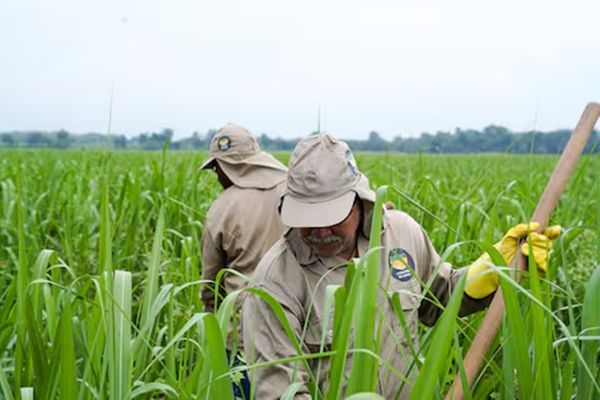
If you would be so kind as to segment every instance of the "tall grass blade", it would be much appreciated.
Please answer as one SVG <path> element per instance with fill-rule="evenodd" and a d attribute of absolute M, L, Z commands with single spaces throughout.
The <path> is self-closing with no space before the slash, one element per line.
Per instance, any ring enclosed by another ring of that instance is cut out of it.
<path fill-rule="evenodd" d="M 27 253 L 28 246 L 25 237 L 25 232 L 24 201 L 22 196 L 23 186 L 21 175 L 21 165 L 19 159 L 16 169 L 16 198 L 15 205 L 17 217 L 17 227 L 18 257 L 17 274 L 16 309 L 15 311 L 17 316 L 24 316 L 26 312 L 26 302 L 28 297 L 27 288 L 29 281 L 29 267 Z M 28 343 L 26 318 L 19 317 L 15 319 L 17 341 L 15 346 L 14 365 L 15 387 L 18 388 L 24 385 L 30 385 L 33 383 L 31 373 L 27 370 L 26 366 L 30 364 L 31 354 L 27 352 L 26 348 Z M 23 377 L 23 373 L 27 374 Z"/>
<path fill-rule="evenodd" d="M 20 389 L 21 400 L 34 400 L 34 388 L 32 387 L 24 387 Z"/>
<path fill-rule="evenodd" d="M 114 365 L 112 369 L 113 375 L 111 378 L 111 399 L 125 399 L 130 397 L 131 385 L 131 361 L 132 357 L 131 348 L 131 319 L 132 297 L 131 273 L 127 271 L 116 270 L 114 274 L 113 296 L 114 302 L 113 307 L 115 351 L 111 356 L 110 363 Z"/>
<path fill-rule="evenodd" d="M 437 322 L 435 327 L 433 336 L 431 340 L 431 345 L 426 355 L 423 365 L 410 394 L 409 399 L 432 399 L 437 389 L 436 384 L 440 379 L 445 370 L 447 363 L 447 356 L 449 352 L 452 340 L 458 314 L 463 295 L 466 278 L 466 274 L 464 274 L 455 287 L 444 312 Z"/>
<path fill-rule="evenodd" d="M 149 268 L 146 277 L 146 285 L 143 298 L 143 304 L 144 306 L 142 316 L 141 326 L 145 327 L 150 320 L 151 308 L 158 291 L 159 281 L 159 269 L 161 262 L 162 241 L 163 239 L 165 221 L 164 212 L 164 207 L 162 207 L 157 220 L 152 249 L 149 261 Z"/>
<path fill-rule="evenodd" d="M 170 386 L 162 383 L 155 382 L 153 383 L 149 383 L 138 386 L 134 388 L 131 395 L 131 399 L 135 399 L 135 398 L 155 392 L 161 393 L 168 396 L 172 396 L 173 398 L 177 398 L 178 392 Z"/>
<path fill-rule="evenodd" d="M 350 396 L 345 399 L 347 400 L 384 400 L 384 398 L 378 394 L 374 393 L 360 392 L 362 393 L 357 393 Z"/>
<path fill-rule="evenodd" d="M 227 356 L 225 350 L 225 344 L 216 319 L 213 313 L 204 313 L 202 319 L 203 344 L 208 360 L 204 366 L 206 371 L 203 375 L 206 379 L 203 384 L 206 386 L 205 398 L 210 398 L 228 400 L 233 400 L 233 387 L 228 372 L 228 367 Z M 201 391 L 200 396 L 204 395 Z"/>
<path fill-rule="evenodd" d="M 535 395 L 541 398 L 551 398 L 553 391 L 549 365 L 549 359 L 552 355 L 551 342 L 551 332 L 544 314 L 544 310 L 535 302 L 531 304 L 530 312 L 531 314 L 531 322 L 533 326 L 533 335 L 532 335 L 534 354 L 534 367 L 533 372 L 534 380 L 533 385 Z M 541 302 L 543 302 L 541 285 L 534 257 L 528 257 L 528 263 L 531 291 L 532 295 Z M 529 254 L 533 254 L 530 242 L 529 245 Z"/>
<path fill-rule="evenodd" d="M 505 314 L 504 323 L 508 325 L 505 331 L 511 334 L 505 338 L 506 343 L 504 347 L 504 351 L 510 351 L 510 358 L 514 364 L 518 386 L 519 398 L 532 398 L 532 385 L 533 379 L 529 355 L 529 348 L 527 342 L 528 336 L 523 333 L 528 332 L 525 325 L 525 319 L 522 313 L 519 303 L 516 289 L 502 274 L 500 277 L 500 284 L 505 304 Z M 504 379 L 508 379 L 507 375 Z"/>
<path fill-rule="evenodd" d="M 101 193 L 100 206 L 101 210 L 100 215 L 100 225 L 99 248 L 99 258 L 100 276 L 104 273 L 108 274 L 109 277 L 112 277 L 112 245 L 111 222 L 110 208 L 109 187 L 108 183 L 109 179 L 108 172 L 106 172 L 103 178 L 101 189 Z"/>
<path fill-rule="evenodd" d="M 0 365 L 0 390 L 1 395 L 0 397 L 4 398 L 6 400 L 13 400 L 14 398 L 12 393 L 12 389 L 9 384 L 6 374 L 5 369 L 3 365 Z"/>
<path fill-rule="evenodd" d="M 142 305 L 140 325 L 141 329 L 134 342 L 133 349 L 136 371 L 146 366 L 148 362 L 149 352 L 148 340 L 152 337 L 157 320 L 158 314 L 162 308 L 167 303 L 163 302 L 159 307 L 156 301 L 158 295 L 162 247 L 165 222 L 164 207 L 161 207 L 158 217 L 156 225 L 151 253 L 149 257 L 149 267 L 145 275 L 146 277 L 145 285 L 141 303 Z M 166 296 L 167 293 L 160 292 Z"/>
<path fill-rule="evenodd" d="M 577 399 L 587 400 L 600 398 L 599 382 L 595 380 L 598 375 L 599 370 L 598 359 L 598 351 L 600 347 L 600 340 L 583 340 L 581 343 L 581 352 L 589 371 L 586 371 L 580 359 L 577 370 Z M 593 273 L 586 288 L 581 317 L 581 336 L 600 336 L 600 267 L 597 267 Z"/>
<path fill-rule="evenodd" d="M 60 373 L 59 384 L 60 390 L 60 399 L 77 399 L 77 371 L 75 349 L 75 344 L 73 332 L 73 323 L 72 319 L 73 315 L 71 302 L 72 300 L 70 294 L 66 294 L 64 308 L 60 320 L 57 335 L 58 350 L 54 357 L 60 361 L 59 367 Z"/>
<path fill-rule="evenodd" d="M 108 384 L 111 400 L 117 398 L 113 396 L 118 395 L 118 384 L 116 356 L 116 341 L 114 325 L 115 321 L 114 316 L 114 310 L 113 289 L 114 279 L 112 259 L 112 234 L 110 208 L 109 185 L 109 172 L 107 155 L 103 155 L 103 159 L 105 170 L 101 181 L 100 216 L 99 259 L 99 269 L 100 289 L 97 293 L 99 296 L 98 301 L 104 305 L 102 318 L 103 324 L 98 324 L 99 341 L 105 343 L 104 356 L 99 363 L 99 392 L 104 394 L 105 384 Z M 108 379 L 104 379 L 105 374 L 108 374 Z"/>
<path fill-rule="evenodd" d="M 335 325 L 332 344 L 332 349 L 335 353 L 331 358 L 329 373 L 329 386 L 325 395 L 325 399 L 332 400 L 337 399 L 341 397 L 342 387 L 345 376 L 345 368 L 350 341 L 354 312 L 358 302 L 358 298 L 359 284 L 361 272 L 364 268 L 360 263 L 364 263 L 364 259 L 360 259 L 358 267 L 355 267 L 356 260 L 352 259 L 348 264 L 348 269 L 354 278 L 346 280 L 344 286 L 336 291 Z"/>
<path fill-rule="evenodd" d="M 387 189 L 386 185 L 377 189 L 370 234 L 369 251 L 366 255 L 366 261 L 364 265 L 365 271 L 357 271 L 357 276 L 364 275 L 363 282 L 358 293 L 359 298 L 355 326 L 355 347 L 377 353 L 375 332 L 378 296 L 381 255 L 381 244 L 382 212 L 384 199 Z M 378 362 L 366 352 L 356 352 L 353 357 L 349 381 L 347 395 L 362 392 L 373 392 L 376 388 Z"/>
<path fill-rule="evenodd" d="M 559 400 L 569 400 L 573 398 L 574 381 L 575 361 L 576 355 L 574 351 L 570 349 L 567 359 L 563 367 L 563 371 L 561 377 L 561 382 L 560 387 L 561 387 Z"/>

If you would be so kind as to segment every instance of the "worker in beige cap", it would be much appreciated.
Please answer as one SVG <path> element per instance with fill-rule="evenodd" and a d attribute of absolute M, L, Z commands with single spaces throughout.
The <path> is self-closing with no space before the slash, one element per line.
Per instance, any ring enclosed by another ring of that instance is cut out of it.
<path fill-rule="evenodd" d="M 351 151 L 345 143 L 326 134 L 320 134 L 300 140 L 290 159 L 286 192 L 282 199 L 280 211 L 282 222 L 291 229 L 263 256 L 253 278 L 255 285 L 269 293 L 284 309 L 288 321 L 306 354 L 327 351 L 332 342 L 333 331 L 321 332 L 321 326 L 333 326 L 331 313 L 326 314 L 325 293 L 327 285 L 343 285 L 348 259 L 363 256 L 367 250 L 375 197 L 366 177 L 359 171 Z M 424 229 L 405 212 L 383 209 L 382 251 L 380 277 L 380 304 L 383 332 L 381 336 L 380 365 L 378 390 L 385 399 L 404 398 L 408 396 L 415 372 L 414 361 L 406 343 L 418 343 L 417 332 L 418 321 L 430 326 L 434 324 L 443 311 L 434 302 L 424 298 L 434 296 L 445 305 L 453 288 L 462 274 L 475 271 L 468 284 L 460 312 L 462 316 L 484 308 L 498 285 L 497 280 L 489 279 L 494 273 L 482 274 L 483 266 L 490 265 L 486 254 L 469 268 L 456 269 L 441 260 Z M 295 383 L 295 399 L 309 399 L 315 397 L 315 391 L 323 393 L 327 385 L 329 362 L 328 358 L 308 360 L 312 370 L 308 374 L 301 362 L 289 363 L 275 361 L 299 355 L 269 305 L 256 296 L 249 295 L 243 304 L 244 346 L 250 364 L 271 363 L 264 367 L 253 370 L 255 395 L 258 400 L 277 399 Z M 516 251 L 516 237 L 526 235 L 532 228 L 519 225 L 517 230 L 511 230 L 497 246 L 502 254 Z M 551 239 L 539 234 L 533 241 L 537 263 L 545 266 Z M 408 329 L 404 331 L 391 305 L 391 296 L 398 292 Z M 400 379 L 391 372 L 391 367 L 404 375 L 406 379 Z M 421 287 L 421 282 L 432 282 L 427 292 Z M 311 374 L 316 380 L 309 382 Z"/>
<path fill-rule="evenodd" d="M 202 238 L 202 278 L 213 283 L 202 287 L 201 296 L 207 311 L 214 311 L 217 301 L 226 295 L 245 286 L 247 280 L 233 273 L 223 273 L 219 287 L 215 288 L 214 282 L 221 269 L 232 269 L 250 278 L 263 254 L 278 240 L 284 231 L 277 209 L 280 198 L 284 191 L 287 168 L 268 153 L 262 151 L 254 135 L 245 128 L 229 123 L 222 128 L 212 137 L 210 145 L 210 155 L 200 168 L 214 170 L 224 190 L 214 202 L 206 215 Z M 239 388 L 234 385 L 236 398 L 243 398 L 240 391 L 248 392 L 248 382 L 243 379 Z"/>
<path fill-rule="evenodd" d="M 285 229 L 276 210 L 285 186 L 287 168 L 272 156 L 261 149 L 254 135 L 243 127 L 228 123 L 212 137 L 210 145 L 210 156 L 199 168 L 214 170 L 224 190 L 213 203 L 206 216 L 202 238 L 202 279 L 214 280 L 221 269 L 226 268 L 234 269 L 245 275 L 250 276 L 263 255 L 283 233 Z M 225 274 L 222 282 L 221 295 L 245 287 L 244 280 L 237 275 Z M 215 304 L 214 288 L 206 287 L 202 291 L 202 298 L 207 310 L 213 311 Z"/>

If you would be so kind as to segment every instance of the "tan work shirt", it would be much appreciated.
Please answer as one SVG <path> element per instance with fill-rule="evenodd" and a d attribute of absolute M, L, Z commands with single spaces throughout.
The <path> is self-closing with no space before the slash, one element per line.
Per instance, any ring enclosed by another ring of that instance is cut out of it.
<path fill-rule="evenodd" d="M 407 377 L 408 383 L 401 389 L 400 398 L 404 398 L 408 395 L 416 368 L 408 346 L 408 339 L 418 348 L 417 325 L 419 320 L 428 325 L 434 324 L 442 311 L 424 296 L 419 280 L 425 283 L 433 276 L 430 290 L 443 304 L 447 303 L 451 290 L 465 269 L 454 270 L 448 263 L 440 263 L 440 258 L 423 228 L 405 213 L 398 211 L 384 211 L 382 240 L 380 304 L 383 318 L 381 352 L 383 359 Z M 286 312 L 286 316 L 301 343 L 306 354 L 319 352 L 322 335 L 321 328 L 324 318 L 329 318 L 328 327 L 332 327 L 332 315 L 325 315 L 325 290 L 327 285 L 343 285 L 347 261 L 336 257 L 318 257 L 301 238 L 297 230 L 293 228 L 269 250 L 257 268 L 253 279 L 258 287 L 265 289 L 280 302 Z M 255 296 L 249 295 L 243 305 L 244 344 L 248 363 L 266 362 L 297 355 L 281 325 L 269 306 Z M 305 382 L 309 379 L 301 363 L 293 364 L 279 364 L 255 370 L 254 387 L 257 400 L 278 399 L 292 382 Z M 378 392 L 386 398 L 394 399 L 400 390 L 402 381 L 383 366 L 380 370 Z M 398 292 L 412 339 L 406 338 L 399 322 L 393 312 L 390 297 Z M 314 375 L 320 370 L 318 378 L 321 391 L 325 387 L 329 367 L 328 360 L 310 360 L 310 365 Z M 484 308 L 490 300 L 476 301 L 465 296 L 461 308 L 461 315 Z M 358 254 L 362 257 L 368 246 L 368 239 L 361 233 L 358 239 Z M 311 399 L 309 390 L 304 386 L 296 395 L 296 399 Z M 324 336 L 326 345 L 331 345 L 332 331 L 327 331 Z M 351 362 L 346 363 L 348 374 Z"/>
<path fill-rule="evenodd" d="M 280 183 L 268 189 L 244 188 L 233 185 L 222 192 L 212 205 L 206 217 L 202 239 L 202 279 L 214 280 L 220 270 L 224 268 L 230 268 L 250 277 L 264 254 L 282 235 L 286 228 L 282 225 L 277 208 L 281 197 L 285 189 L 285 181 L 283 178 Z M 227 273 L 222 280 L 222 288 L 226 294 L 246 286 L 246 280 L 233 274 Z M 214 292 L 210 286 L 204 286 L 201 290 L 201 297 L 208 311 L 214 310 Z"/>

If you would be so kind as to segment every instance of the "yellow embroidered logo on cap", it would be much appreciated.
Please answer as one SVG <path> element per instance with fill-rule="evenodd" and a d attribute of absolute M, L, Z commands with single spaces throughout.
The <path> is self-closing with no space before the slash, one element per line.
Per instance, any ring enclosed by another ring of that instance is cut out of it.
<path fill-rule="evenodd" d="M 224 136 L 220 138 L 219 139 L 217 145 L 218 149 L 221 151 L 227 151 L 231 146 L 231 140 L 228 136 Z"/>

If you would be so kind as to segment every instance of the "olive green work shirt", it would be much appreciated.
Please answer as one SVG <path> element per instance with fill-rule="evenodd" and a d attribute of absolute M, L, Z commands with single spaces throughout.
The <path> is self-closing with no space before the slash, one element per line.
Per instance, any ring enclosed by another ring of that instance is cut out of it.
<path fill-rule="evenodd" d="M 214 280 L 221 269 L 228 268 L 233 269 L 247 276 L 251 277 L 261 258 L 267 251 L 282 235 L 286 228 L 282 224 L 277 210 L 280 199 L 285 189 L 285 173 L 282 181 L 270 188 L 263 189 L 253 188 L 244 188 L 233 185 L 222 192 L 212 205 L 207 214 L 202 237 L 202 279 Z M 246 286 L 246 280 L 234 274 L 226 273 L 222 280 L 221 294 L 225 295 Z M 204 285 L 201 290 L 201 297 L 208 311 L 213 311 L 215 302 L 213 289 L 215 285 Z"/>
<path fill-rule="evenodd" d="M 454 269 L 447 263 L 440 263 L 440 258 L 423 228 L 407 214 L 399 211 L 384 211 L 382 241 L 379 303 L 382 317 L 382 338 L 380 356 L 405 376 L 407 383 L 401 388 L 402 380 L 384 367 L 380 367 L 378 391 L 385 399 L 404 398 L 409 394 L 416 370 L 406 337 L 392 308 L 391 296 L 398 292 L 413 344 L 418 348 L 417 326 L 419 320 L 427 325 L 433 325 L 443 311 L 429 300 L 432 294 L 443 304 L 447 303 L 453 287 L 466 269 Z M 338 257 L 320 257 L 303 241 L 296 229 L 292 229 L 267 252 L 257 268 L 253 279 L 256 286 L 265 290 L 281 304 L 305 354 L 320 352 L 321 340 L 325 338 L 325 351 L 332 342 L 332 315 L 325 315 L 325 293 L 327 285 L 343 285 L 348 262 Z M 254 295 L 247 295 L 243 307 L 244 347 L 249 364 L 267 362 L 297 355 L 279 321 L 268 305 Z M 279 364 L 257 369 L 251 372 L 256 398 L 261 400 L 278 399 L 293 382 L 307 382 L 308 376 L 301 362 L 286 364 Z M 318 379 L 321 390 L 326 387 L 329 359 L 308 361 L 314 376 L 319 371 Z M 475 300 L 465 296 L 459 312 L 463 315 L 482 309 L 489 303 L 489 299 Z M 362 256 L 368 248 L 368 239 L 361 233 L 357 241 L 358 255 Z M 295 399 L 311 399 L 310 392 L 304 385 L 296 395 Z M 425 296 L 420 282 L 427 283 L 432 276 L 429 295 Z M 322 333 L 321 328 L 325 318 L 329 319 L 327 332 Z M 346 368 L 348 374 L 351 364 L 348 360 Z"/>

